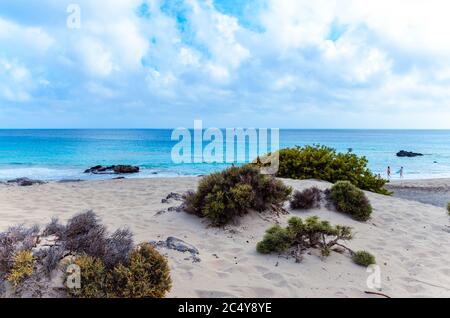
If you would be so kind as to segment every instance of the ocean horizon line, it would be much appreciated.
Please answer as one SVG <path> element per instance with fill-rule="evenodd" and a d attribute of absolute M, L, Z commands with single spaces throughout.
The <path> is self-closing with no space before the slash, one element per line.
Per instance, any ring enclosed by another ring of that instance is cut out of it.
<path fill-rule="evenodd" d="M 334 130 L 335 131 L 450 131 L 450 128 L 287 128 L 269 127 L 273 129 L 286 130 L 309 131 L 330 131 Z M 29 131 L 36 130 L 61 130 L 59 131 L 68 130 L 174 130 L 183 126 L 178 127 L 160 128 L 92 128 L 0 128 L 0 131 L 12 131 L 29 130 Z M 230 128 L 234 128 L 238 129 L 241 128 L 245 129 L 250 128 L 259 129 L 270 128 L 268 127 L 243 126 L 229 127 L 218 127 L 210 126 L 221 130 L 225 130 Z M 191 130 L 195 130 L 194 127 L 182 127 Z M 201 130 L 207 130 L 210 127 L 206 127 Z"/>

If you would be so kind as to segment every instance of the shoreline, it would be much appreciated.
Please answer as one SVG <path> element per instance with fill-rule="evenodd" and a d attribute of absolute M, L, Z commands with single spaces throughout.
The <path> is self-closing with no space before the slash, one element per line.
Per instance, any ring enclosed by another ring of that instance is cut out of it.
<path fill-rule="evenodd" d="M 4 184 L 10 180 L 25 178 L 29 178 L 33 180 L 42 181 L 46 183 L 58 183 L 81 182 L 107 181 L 110 180 L 144 180 L 190 178 L 199 178 L 209 175 L 207 174 L 197 174 L 175 175 L 154 174 L 151 176 L 147 175 L 143 176 L 139 176 L 139 174 L 130 175 L 122 174 L 96 174 L 93 178 L 77 179 L 68 178 L 56 179 L 34 179 L 29 177 L 19 176 L 15 178 L 0 179 L 0 184 Z M 450 176 L 430 178 L 429 177 L 423 178 L 418 178 L 410 179 L 406 178 L 402 179 L 392 179 L 386 183 L 386 186 L 409 186 L 414 187 L 414 184 L 421 185 L 425 187 L 429 187 L 431 183 L 435 183 L 440 182 L 444 185 L 450 185 Z M 308 180 L 307 178 L 302 180 Z M 223 170 L 218 170 L 219 172 Z"/>
<path fill-rule="evenodd" d="M 34 178 L 33 176 L 17 175 L 5 178 L 0 178 L 0 184 L 14 179 L 25 178 L 47 182 L 65 182 L 73 180 L 90 181 L 98 181 L 111 180 L 119 178 L 126 179 L 158 179 L 187 178 L 202 177 L 212 173 L 221 171 L 224 169 L 219 169 L 215 171 L 195 174 L 160 173 L 158 172 L 154 172 L 147 174 L 143 174 L 139 173 L 133 174 L 86 174 L 80 173 L 79 175 L 66 178 L 65 177 L 59 178 Z M 422 178 L 421 177 L 405 178 L 391 178 L 387 185 L 391 184 L 396 185 L 402 183 L 424 182 L 440 180 L 445 181 L 450 181 L 450 172 L 449 175 L 443 175 L 434 177 L 430 177 L 427 175 Z"/>

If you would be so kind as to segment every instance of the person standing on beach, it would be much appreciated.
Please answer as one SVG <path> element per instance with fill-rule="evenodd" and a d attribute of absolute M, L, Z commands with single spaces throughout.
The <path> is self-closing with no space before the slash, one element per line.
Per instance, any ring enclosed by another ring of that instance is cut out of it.
<path fill-rule="evenodd" d="M 403 178 L 404 170 L 403 165 L 400 169 L 400 178 Z"/>
<path fill-rule="evenodd" d="M 389 165 L 387 168 L 387 176 L 389 180 L 391 176 L 391 169 Z"/>

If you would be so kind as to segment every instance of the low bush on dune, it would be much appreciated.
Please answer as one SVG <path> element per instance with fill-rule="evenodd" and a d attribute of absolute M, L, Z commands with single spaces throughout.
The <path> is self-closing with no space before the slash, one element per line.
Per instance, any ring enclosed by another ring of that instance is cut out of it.
<path fill-rule="evenodd" d="M 57 219 L 52 219 L 43 232 L 47 235 L 54 235 L 58 236 L 59 240 L 64 245 L 64 249 L 79 254 L 84 254 L 102 259 L 107 267 L 109 268 L 121 262 L 128 262 L 129 254 L 133 246 L 133 234 L 127 229 L 118 229 L 112 234 L 108 236 L 106 228 L 100 222 L 93 210 L 77 215 L 70 219 L 65 226 L 60 224 Z"/>
<path fill-rule="evenodd" d="M 164 297 L 171 287 L 171 281 L 169 267 L 167 261 L 154 247 L 149 244 L 141 244 L 131 252 L 129 261 L 125 263 L 118 263 L 113 269 L 108 269 L 101 259 L 85 255 L 77 257 L 74 263 L 80 267 L 82 284 L 80 289 L 68 289 L 69 294 L 74 297 L 85 298 L 150 298 L 160 298 Z"/>
<path fill-rule="evenodd" d="M 109 292 L 114 297 L 137 298 L 163 298 L 171 288 L 171 282 L 169 268 L 166 258 L 161 255 L 151 244 L 141 244 L 131 253 L 129 262 L 125 264 L 121 264 L 114 268 L 110 275 L 108 286 Z"/>
<path fill-rule="evenodd" d="M 328 257 L 336 246 L 349 252 L 354 262 L 362 265 L 365 263 L 375 264 L 375 259 L 369 252 L 354 252 L 349 248 L 343 245 L 341 241 L 347 241 L 353 239 L 352 229 L 347 226 L 338 225 L 334 226 L 327 221 L 321 220 L 316 216 L 307 218 L 304 222 L 303 218 L 293 217 L 288 220 L 288 227 L 283 227 L 276 225 L 268 229 L 265 234 L 262 241 L 257 244 L 257 251 L 263 254 L 280 253 L 288 253 L 293 256 L 297 262 L 301 262 L 304 253 L 311 249 L 319 249 L 322 257 Z"/>
<path fill-rule="evenodd" d="M 76 258 L 72 263 L 76 265 L 80 268 L 81 280 L 80 288 L 68 288 L 67 291 L 70 296 L 78 298 L 106 298 L 106 284 L 107 272 L 103 262 L 98 258 L 86 255 L 84 255 Z M 68 275 L 72 275 L 72 272 L 66 271 Z M 66 280 L 70 277 L 68 276 Z"/>
<path fill-rule="evenodd" d="M 283 149 L 279 151 L 279 169 L 276 177 L 296 179 L 317 179 L 327 181 L 334 183 L 338 181 L 348 181 L 361 189 L 381 194 L 390 194 L 384 187 L 387 181 L 378 177 L 369 170 L 367 166 L 368 160 L 364 157 L 360 157 L 350 151 L 346 153 L 337 153 L 335 149 L 324 146 L 315 145 L 317 146 L 308 146 Z"/>
<path fill-rule="evenodd" d="M 327 193 L 328 199 L 333 203 L 337 211 L 347 214 L 351 215 L 355 220 L 362 221 L 366 221 L 369 219 L 372 212 L 372 207 L 369 201 L 364 192 L 359 189 L 348 181 L 338 181 Z"/>
<path fill-rule="evenodd" d="M 102 224 L 94 212 L 90 211 L 75 216 L 64 225 L 60 224 L 57 219 L 53 219 L 41 233 L 37 227 L 29 229 L 22 227 L 11 228 L 4 233 L 0 233 L 0 291 L 3 281 L 9 281 L 16 290 L 22 290 L 28 279 L 33 279 L 33 283 L 38 282 L 44 282 L 42 288 L 49 288 L 45 282 L 50 279 L 55 270 L 64 271 L 68 266 L 73 264 L 78 265 L 81 270 L 81 288 L 66 288 L 67 296 L 87 298 L 112 297 L 163 297 L 170 291 L 171 285 L 170 273 L 167 261 L 151 244 L 142 244 L 135 247 L 132 233 L 126 229 L 120 229 L 110 234 Z"/>
<path fill-rule="evenodd" d="M 373 255 L 366 251 L 357 251 L 352 257 L 352 259 L 356 264 L 367 267 L 368 266 L 376 263 L 375 257 Z"/>
<path fill-rule="evenodd" d="M 293 239 L 292 233 L 286 228 L 284 228 L 279 225 L 275 225 L 267 230 L 263 240 L 257 244 L 257 252 L 264 254 L 269 254 L 273 252 L 281 253 L 284 252 L 291 247 Z"/>
<path fill-rule="evenodd" d="M 280 181 L 270 176 L 261 174 L 258 169 L 249 165 L 239 167 L 233 167 L 217 173 L 212 174 L 203 178 L 200 183 L 196 192 L 189 192 L 184 198 L 184 208 L 186 212 L 202 217 L 207 218 L 213 225 L 218 226 L 223 225 L 228 223 L 236 217 L 244 215 L 251 209 L 261 212 L 268 209 L 277 210 L 282 206 L 283 202 L 287 200 L 292 190 L 291 188 L 286 186 Z"/>
<path fill-rule="evenodd" d="M 288 226 L 284 228 L 277 225 L 268 229 L 262 241 L 257 244 L 257 251 L 263 254 L 269 254 L 274 252 L 281 253 L 290 250 L 299 262 L 303 253 L 312 248 L 318 248 L 321 252 L 322 256 L 327 257 L 330 253 L 332 248 L 336 245 L 342 246 L 341 241 L 352 240 L 352 232 L 350 227 L 338 225 L 333 227 L 328 221 L 321 220 L 316 216 L 307 218 L 304 222 L 301 218 L 295 217 L 290 218 L 288 222 Z"/>
<path fill-rule="evenodd" d="M 33 273 L 33 256 L 29 250 L 21 250 L 14 256 L 13 261 L 12 269 L 7 276 L 7 280 L 14 286 L 18 286 L 21 281 L 27 277 L 31 276 Z"/>
<path fill-rule="evenodd" d="M 450 201 L 447 205 L 447 210 L 450 216 Z"/>
<path fill-rule="evenodd" d="M 97 217 L 93 211 L 87 211 L 89 212 L 77 215 L 68 221 L 60 238 L 64 242 L 66 249 L 79 253 L 85 253 L 94 256 L 101 256 L 105 253 L 106 245 L 106 229 L 99 221 Z"/>
<path fill-rule="evenodd" d="M 302 191 L 295 191 L 290 202 L 290 207 L 293 209 L 303 210 L 315 208 L 319 207 L 322 196 L 322 191 L 315 187 L 311 187 L 313 188 L 306 189 Z"/>
<path fill-rule="evenodd" d="M 35 226 L 30 228 L 26 228 L 23 226 L 14 226 L 16 227 L 11 227 L 6 231 L 0 234 L 0 279 L 4 278 L 12 269 L 16 261 L 17 254 L 21 251 L 26 251 L 31 249 L 35 243 L 36 236 L 39 234 L 39 227 Z"/>

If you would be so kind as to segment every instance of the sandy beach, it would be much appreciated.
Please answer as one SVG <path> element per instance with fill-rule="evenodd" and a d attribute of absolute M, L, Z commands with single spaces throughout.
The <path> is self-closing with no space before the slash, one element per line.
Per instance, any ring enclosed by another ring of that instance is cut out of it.
<path fill-rule="evenodd" d="M 293 215 L 304 217 L 316 215 L 333 223 L 352 226 L 356 235 L 347 245 L 355 250 L 366 249 L 375 255 L 381 271 L 381 292 L 392 297 L 450 297 L 450 268 L 447 263 L 450 252 L 450 218 L 441 203 L 448 199 L 450 180 L 405 181 L 391 184 L 389 188 L 397 193 L 392 198 L 367 192 L 374 209 L 372 219 L 365 223 L 354 221 L 347 216 L 328 210 L 324 207 L 306 212 L 292 211 L 285 205 L 291 215 L 273 216 L 268 214 L 251 213 L 235 224 L 220 228 L 211 228 L 205 220 L 169 208 L 179 206 L 181 202 L 176 200 L 162 201 L 171 192 L 182 193 L 196 188 L 199 178 L 183 178 L 153 179 L 133 179 L 63 183 L 55 182 L 27 187 L 0 184 L 0 231 L 6 230 L 9 226 L 23 223 L 45 225 L 55 216 L 64 222 L 75 214 L 93 209 L 111 231 L 126 226 L 134 232 L 136 243 L 147 241 L 160 240 L 173 236 L 195 246 L 200 252 L 200 262 L 193 262 L 190 255 L 163 248 L 159 250 L 168 257 L 173 280 L 173 288 L 168 297 L 380 297 L 364 293 L 370 290 L 365 283 L 370 274 L 365 268 L 354 264 L 348 256 L 335 253 L 323 261 L 317 252 L 306 254 L 302 263 L 274 255 L 268 256 L 257 254 L 255 247 L 267 228 L 277 222 L 283 224 Z M 328 182 L 284 180 L 287 185 L 299 190 L 313 186 L 325 189 L 330 186 Z M 430 204 L 407 200 L 401 198 L 416 199 Z M 433 195 L 429 202 L 425 194 Z"/>
<path fill-rule="evenodd" d="M 396 197 L 416 201 L 441 207 L 445 207 L 450 200 L 450 179 L 444 178 L 440 178 L 436 179 L 408 180 L 393 181 L 386 186 L 393 194 Z"/>

